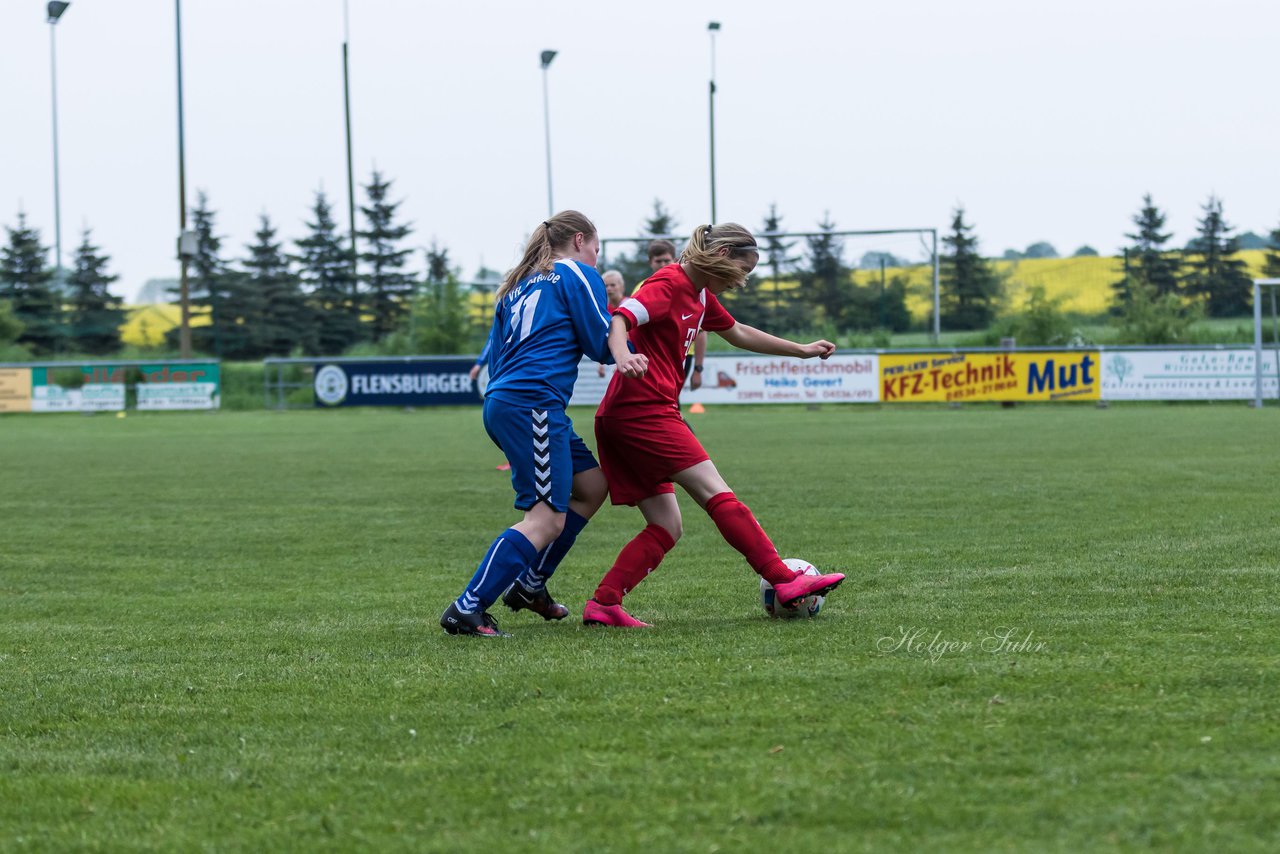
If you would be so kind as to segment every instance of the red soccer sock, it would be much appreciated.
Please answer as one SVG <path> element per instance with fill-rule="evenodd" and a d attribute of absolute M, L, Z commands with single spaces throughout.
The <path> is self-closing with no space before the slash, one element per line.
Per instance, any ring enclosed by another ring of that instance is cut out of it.
<path fill-rule="evenodd" d="M 713 495 L 704 508 L 727 542 L 745 556 L 753 570 L 774 586 L 791 581 L 795 576 L 795 572 L 788 568 L 748 507 L 738 500 L 731 491 Z"/>
<path fill-rule="evenodd" d="M 612 568 L 607 572 L 597 588 L 593 597 L 601 605 L 616 605 L 621 603 L 623 597 L 637 586 L 651 572 L 656 568 L 676 543 L 668 531 L 659 525 L 649 524 L 621 550 Z"/>

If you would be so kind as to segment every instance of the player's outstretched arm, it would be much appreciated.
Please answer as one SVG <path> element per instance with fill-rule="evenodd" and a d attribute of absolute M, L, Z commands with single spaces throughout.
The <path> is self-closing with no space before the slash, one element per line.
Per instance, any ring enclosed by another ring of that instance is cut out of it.
<path fill-rule="evenodd" d="M 825 340 L 819 340 L 805 344 L 778 337 L 741 323 L 736 323 L 732 328 L 717 333 L 726 341 L 738 348 L 767 355 L 790 356 L 801 358 L 819 357 L 825 359 L 834 353 L 836 348 L 834 344 Z"/>
<path fill-rule="evenodd" d="M 642 354 L 631 352 L 628 345 L 627 319 L 620 314 L 614 314 L 611 320 L 608 338 L 608 348 L 617 366 L 617 371 L 625 377 L 642 377 L 647 371 L 648 358 Z"/>

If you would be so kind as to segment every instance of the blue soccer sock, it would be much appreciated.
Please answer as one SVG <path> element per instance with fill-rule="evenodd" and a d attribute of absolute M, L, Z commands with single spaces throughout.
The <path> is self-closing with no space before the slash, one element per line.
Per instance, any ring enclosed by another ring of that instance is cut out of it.
<path fill-rule="evenodd" d="M 588 523 L 589 519 L 581 516 L 571 509 L 567 513 L 564 527 L 559 537 L 538 555 L 528 568 L 519 576 L 518 581 L 527 592 L 536 593 L 545 588 L 546 583 L 572 547 L 578 535 Z"/>
<path fill-rule="evenodd" d="M 485 610 L 493 603 L 521 572 L 535 560 L 537 552 L 532 543 L 519 531 L 509 528 L 497 537 L 486 553 L 463 594 L 456 600 L 457 610 L 469 614 Z"/>

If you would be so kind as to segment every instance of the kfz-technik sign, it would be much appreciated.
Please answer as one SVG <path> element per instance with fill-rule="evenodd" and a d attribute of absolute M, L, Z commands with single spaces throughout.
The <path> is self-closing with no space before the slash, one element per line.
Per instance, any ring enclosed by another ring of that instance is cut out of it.
<path fill-rule="evenodd" d="M 442 359 L 436 360 L 380 362 L 330 362 L 317 367 L 314 379 L 315 406 L 324 408 L 342 406 L 401 406 L 479 405 L 482 399 L 468 374 L 474 361 L 466 359 Z"/>

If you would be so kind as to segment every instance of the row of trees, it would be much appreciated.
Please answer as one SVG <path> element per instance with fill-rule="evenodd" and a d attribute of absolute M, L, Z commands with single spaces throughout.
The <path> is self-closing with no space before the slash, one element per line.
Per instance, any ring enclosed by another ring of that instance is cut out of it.
<path fill-rule="evenodd" d="M 339 229 L 324 192 L 315 193 L 306 236 L 294 242 L 296 251 L 287 251 L 268 215 L 261 215 L 254 242 L 246 247 L 247 255 L 235 263 L 223 259 L 221 238 L 216 234 L 216 216 L 205 193 L 200 193 L 192 216 L 196 243 L 191 265 L 190 285 L 193 304 L 208 309 L 209 325 L 192 328 L 193 347 L 232 360 L 298 353 L 313 355 L 341 353 L 362 342 L 378 342 L 403 329 L 420 282 L 405 266 L 414 249 L 401 246 L 414 229 L 397 218 L 398 203 L 390 199 L 391 182 L 375 171 L 365 189 L 367 204 L 360 206 L 366 228 L 356 230 L 358 254 L 353 255 L 349 236 Z M 427 252 L 427 286 L 440 284 L 451 277 L 446 250 L 434 244 Z"/>
<path fill-rule="evenodd" d="M 903 266 L 902 261 L 885 252 L 866 252 L 856 265 L 845 258 L 846 241 L 829 215 L 825 215 L 814 233 L 800 240 L 785 238 L 786 227 L 776 205 L 771 205 L 756 230 L 766 254 L 747 287 L 724 295 L 727 307 L 741 322 L 780 331 L 809 331 L 822 327 L 833 333 L 875 329 L 906 331 L 912 322 L 906 305 L 907 278 L 900 269 L 889 279 L 853 276 L 853 270 Z M 651 239 L 681 234 L 680 225 L 659 199 L 654 201 L 651 215 L 644 221 L 633 252 L 607 256 L 603 265 L 619 270 L 630 287 L 650 275 L 646 248 Z"/>
<path fill-rule="evenodd" d="M 1132 218 L 1137 231 L 1126 235 L 1133 243 L 1125 250 L 1125 276 L 1113 285 L 1118 305 L 1130 304 L 1138 290 L 1144 291 L 1140 298 L 1185 298 L 1198 305 L 1211 317 L 1236 316 L 1250 311 L 1251 279 L 1244 261 L 1238 257 L 1239 245 L 1232 226 L 1224 219 L 1222 201 L 1212 196 L 1204 206 L 1197 235 L 1183 252 L 1169 251 L 1165 244 L 1172 238 L 1171 233 L 1163 231 L 1166 219 L 1149 194 L 1144 197 L 1142 209 Z M 1280 227 L 1271 233 L 1264 275 L 1270 277 L 1280 276 Z"/>
<path fill-rule="evenodd" d="M 399 220 L 389 181 L 375 171 L 365 189 L 364 228 L 356 230 L 359 252 L 353 256 L 350 235 L 339 229 L 324 193 L 316 193 L 304 235 L 289 252 L 265 213 L 243 258 L 227 261 L 208 197 L 202 192 L 192 213 L 196 243 L 190 266 L 191 303 L 205 310 L 210 323 L 191 329 L 196 350 L 229 359 L 254 359 L 272 355 L 344 353 L 359 345 L 394 353 L 462 352 L 477 347 L 487 331 L 487 313 L 473 314 L 469 289 L 450 268 L 447 250 L 434 243 L 425 252 L 426 270 L 421 280 L 405 268 L 412 249 L 402 247 L 413 227 Z M 793 333 L 821 329 L 832 334 L 877 330 L 904 331 L 913 323 L 906 305 L 909 283 L 900 260 L 885 252 L 868 252 L 855 264 L 845 259 L 846 241 L 828 214 L 804 240 L 787 239 L 782 216 L 773 204 L 757 228 L 767 252 L 749 287 L 726 295 L 732 312 L 745 323 Z M 21 214 L 7 246 L 0 247 L 0 328 L 37 356 L 71 351 L 102 355 L 118 352 L 124 309 L 109 287 L 118 278 L 107 272 L 109 261 L 86 230 L 69 274 L 60 283 L 44 263 L 48 250 Z M 1184 323 L 1200 313 L 1233 317 L 1249 310 L 1249 279 L 1219 199 L 1209 197 L 1197 236 L 1184 253 L 1166 250 L 1165 216 L 1147 195 L 1133 220 L 1136 228 L 1125 251 L 1125 274 L 1114 286 L 1116 314 L 1160 312 Z M 1005 278 L 979 251 L 979 242 L 962 206 L 954 211 L 941 256 L 941 321 L 948 330 L 987 329 L 1001 312 Z M 650 239 L 679 233 L 679 224 L 658 199 L 632 251 L 608 255 L 603 264 L 619 269 L 632 286 L 649 274 L 645 250 Z M 1280 276 L 1280 231 L 1272 232 L 1266 275 Z M 1053 306 L 1040 299 L 1028 314 L 1051 312 Z M 1038 243 L 1026 255 L 1044 252 Z"/>
<path fill-rule="evenodd" d="M 70 269 L 60 282 L 55 270 L 46 266 L 47 247 L 41 245 L 39 232 L 27 224 L 25 214 L 19 213 L 17 228 L 8 228 L 9 244 L 0 248 L 0 343 L 15 341 L 36 355 L 52 355 L 72 347 L 81 352 L 99 355 L 112 354 L 120 348 L 120 327 L 126 314 L 121 300 L 110 292 L 110 285 L 119 278 L 107 272 L 108 259 L 92 241 L 91 230 L 85 229 Z"/>
<path fill-rule="evenodd" d="M 356 232 L 361 250 L 353 256 L 350 239 L 337 225 L 324 193 L 315 194 L 307 236 L 295 241 L 295 251 L 287 251 L 268 215 L 262 215 L 254 241 L 238 261 L 226 260 L 216 226 L 216 214 L 202 191 L 192 212 L 196 247 L 189 266 L 190 303 L 206 311 L 209 323 L 192 328 L 193 346 L 199 351 L 230 359 L 253 359 L 272 355 L 341 353 L 360 343 L 382 341 L 404 330 L 422 283 L 404 267 L 412 249 L 401 246 L 413 227 L 396 219 L 399 203 L 389 200 L 391 183 L 375 171 L 365 190 L 369 203 L 361 208 L 367 228 Z M 109 258 L 93 245 L 87 229 L 70 273 L 60 282 L 46 263 L 49 248 L 41 244 L 39 234 L 20 213 L 17 229 L 10 228 L 8 245 L 0 248 L 0 305 L 10 337 L 37 357 L 69 352 L 108 355 L 121 350 L 120 327 L 126 315 L 121 300 L 109 290 L 118 277 L 107 272 Z M 426 252 L 426 289 L 449 295 L 447 302 L 453 306 L 460 291 L 450 269 L 446 250 L 434 243 Z M 169 331 L 170 346 L 176 348 L 177 329 Z"/>
<path fill-rule="evenodd" d="M 1163 231 L 1166 218 L 1147 194 L 1133 220 L 1137 231 L 1125 235 L 1132 243 L 1124 249 L 1124 276 L 1113 284 L 1113 314 L 1121 317 L 1157 309 L 1185 323 L 1202 313 L 1211 317 L 1236 317 L 1251 311 L 1251 279 L 1232 227 L 1224 218 L 1222 201 L 1212 195 L 1203 206 L 1197 234 L 1183 251 L 1172 251 L 1165 246 L 1172 234 Z M 1004 279 L 978 251 L 978 242 L 960 207 L 954 212 L 950 234 L 942 240 L 949 250 L 942 255 L 941 284 L 941 318 L 947 329 L 979 329 L 988 327 L 996 317 L 1002 302 Z M 1271 232 L 1264 276 L 1280 278 L 1280 227 Z"/>

